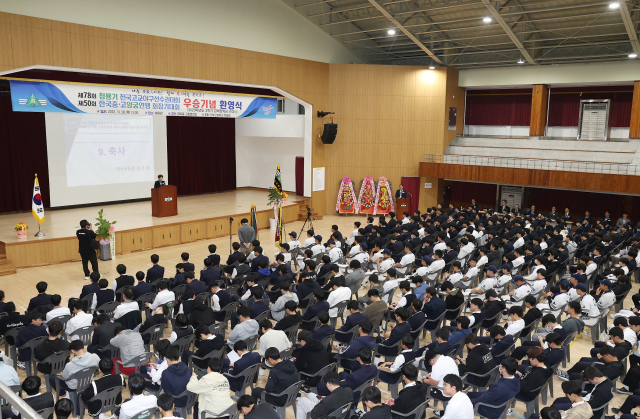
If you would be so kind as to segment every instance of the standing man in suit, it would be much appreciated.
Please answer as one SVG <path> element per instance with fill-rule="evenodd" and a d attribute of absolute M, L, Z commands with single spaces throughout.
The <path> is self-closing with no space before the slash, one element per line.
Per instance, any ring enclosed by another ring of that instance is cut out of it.
<path fill-rule="evenodd" d="M 159 174 L 161 175 L 158 175 L 158 179 L 159 180 L 155 181 L 154 188 L 158 188 L 166 185 L 165 181 L 163 179 L 163 175 Z"/>
<path fill-rule="evenodd" d="M 396 199 L 402 199 L 407 198 L 407 193 L 404 189 L 403 185 L 401 183 L 398 190 L 396 190 L 396 194 L 395 195 Z"/>
<path fill-rule="evenodd" d="M 244 217 L 241 221 L 241 225 L 238 230 L 238 236 L 241 246 L 240 251 L 247 255 L 252 247 L 252 241 L 255 240 L 255 230 L 248 224 L 248 220 Z"/>
<path fill-rule="evenodd" d="M 573 217 L 568 207 L 566 207 L 564 213 L 561 218 L 562 218 L 562 220 L 566 222 L 568 221 L 573 222 Z"/>
<path fill-rule="evenodd" d="M 95 250 L 91 247 L 91 243 L 96 239 L 97 235 L 91 228 L 91 224 L 86 220 L 81 220 L 80 224 L 80 228 L 76 233 L 79 243 L 79 250 L 82 260 L 82 264 L 85 276 L 85 280 L 89 280 L 90 273 L 88 269 L 88 263 L 91 262 L 92 272 L 99 274 L 98 264 Z"/>

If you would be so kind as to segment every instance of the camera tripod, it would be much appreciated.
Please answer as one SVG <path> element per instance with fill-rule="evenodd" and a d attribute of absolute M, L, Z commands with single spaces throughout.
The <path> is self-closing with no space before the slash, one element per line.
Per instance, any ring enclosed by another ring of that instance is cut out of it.
<path fill-rule="evenodd" d="M 313 221 L 316 221 L 314 217 L 311 216 L 311 208 L 307 206 L 307 216 L 305 221 L 304 222 L 300 232 L 298 236 L 299 238 L 303 237 L 302 234 L 305 230 L 305 228 L 308 222 L 308 229 L 313 230 L 314 230 L 313 223 Z"/>

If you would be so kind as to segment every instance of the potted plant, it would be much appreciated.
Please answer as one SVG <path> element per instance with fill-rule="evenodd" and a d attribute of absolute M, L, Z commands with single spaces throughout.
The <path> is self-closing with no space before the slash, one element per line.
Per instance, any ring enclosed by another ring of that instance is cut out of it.
<path fill-rule="evenodd" d="M 286 202 L 288 198 L 288 194 L 284 191 L 280 192 L 273 186 L 269 188 L 268 199 L 268 205 L 274 207 L 275 212 L 277 207 L 280 202 Z M 275 231 L 276 227 L 276 218 L 270 218 L 270 229 Z"/>
<path fill-rule="evenodd" d="M 14 230 L 16 230 L 19 239 L 26 239 L 27 237 L 27 231 L 29 227 L 24 222 L 20 222 L 14 226 Z"/>
<path fill-rule="evenodd" d="M 114 224 L 116 224 L 116 221 L 111 222 L 105 219 L 103 215 L 103 209 L 101 209 L 98 214 L 96 226 L 97 227 L 96 234 L 101 235 L 100 246 L 100 260 L 111 260 L 111 248 L 110 244 L 112 239 L 114 240 L 114 247 L 115 245 L 115 234 L 114 236 L 115 229 Z"/>

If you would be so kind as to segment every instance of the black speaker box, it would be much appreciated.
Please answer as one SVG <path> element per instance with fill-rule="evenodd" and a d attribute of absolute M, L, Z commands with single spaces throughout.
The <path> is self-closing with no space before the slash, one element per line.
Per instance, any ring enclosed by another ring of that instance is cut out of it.
<path fill-rule="evenodd" d="M 326 144 L 333 144 L 336 138 L 338 126 L 339 125 L 331 123 L 329 124 L 324 124 L 324 129 L 323 133 L 321 137 L 323 143 Z"/>

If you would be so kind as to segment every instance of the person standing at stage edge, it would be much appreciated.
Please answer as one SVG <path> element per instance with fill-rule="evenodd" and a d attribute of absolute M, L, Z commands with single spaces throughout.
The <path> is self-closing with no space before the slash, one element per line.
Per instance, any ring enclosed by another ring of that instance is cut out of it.
<path fill-rule="evenodd" d="M 241 221 L 241 225 L 238 230 L 238 235 L 239 241 L 241 245 L 241 249 L 240 250 L 246 254 L 249 252 L 252 246 L 252 241 L 255 240 L 255 232 L 254 228 L 248 225 L 248 221 L 245 217 Z"/>
<path fill-rule="evenodd" d="M 79 242 L 79 252 L 81 256 L 83 268 L 85 276 L 85 280 L 88 280 L 90 273 L 88 267 L 88 262 L 91 261 L 92 271 L 93 272 L 99 273 L 98 267 L 98 263 L 95 250 L 92 246 L 97 236 L 95 232 L 92 229 L 92 225 L 87 220 L 83 220 L 79 223 L 81 228 L 75 232 Z"/>

